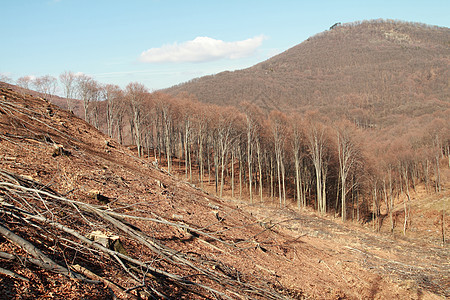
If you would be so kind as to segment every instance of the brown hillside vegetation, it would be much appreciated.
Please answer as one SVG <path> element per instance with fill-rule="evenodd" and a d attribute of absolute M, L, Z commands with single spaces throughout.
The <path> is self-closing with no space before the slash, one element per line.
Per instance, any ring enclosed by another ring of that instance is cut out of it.
<path fill-rule="evenodd" d="M 87 298 L 91 299 L 136 298 L 211 299 L 288 299 L 292 298 L 341 299 L 399 298 L 408 299 L 433 299 L 450 295 L 448 281 L 448 253 L 445 248 L 406 240 L 397 240 L 320 218 L 313 213 L 298 214 L 294 211 L 269 210 L 263 207 L 213 197 L 155 167 L 149 160 L 136 157 L 130 151 L 70 113 L 59 109 L 43 99 L 23 94 L 1 85 L 0 92 L 0 293 L 1 299 Z M 284 116 L 274 115 L 272 120 L 278 120 Z"/>
<path fill-rule="evenodd" d="M 319 109 L 333 119 L 345 116 L 350 119 L 357 118 L 360 110 L 370 118 L 370 123 L 380 125 L 387 121 L 386 117 L 415 114 L 427 114 L 447 109 L 450 96 L 449 82 L 450 74 L 450 29 L 414 23 L 384 20 L 376 20 L 344 24 L 309 38 L 300 44 L 278 55 L 247 69 L 229 72 L 198 78 L 186 83 L 175 86 L 163 91 L 175 95 L 183 91 L 194 95 L 202 102 L 235 106 L 244 101 L 250 102 L 266 110 L 299 111 L 303 112 L 313 109 Z"/>

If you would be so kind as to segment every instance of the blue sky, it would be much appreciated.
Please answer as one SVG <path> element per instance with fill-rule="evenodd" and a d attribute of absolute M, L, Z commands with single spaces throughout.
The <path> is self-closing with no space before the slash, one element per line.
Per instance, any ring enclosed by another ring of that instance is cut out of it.
<path fill-rule="evenodd" d="M 130 82 L 141 82 L 151 90 L 163 88 L 187 81 L 193 78 L 225 71 L 249 67 L 302 42 L 309 37 L 327 29 L 336 22 L 342 23 L 379 18 L 418 22 L 434 25 L 450 27 L 450 0 L 399 0 L 357 1 L 343 0 L 339 1 L 237 0 L 179 0 L 139 0 L 117 1 L 111 0 L 0 0 L 2 41 L 0 45 L 0 74 L 15 80 L 22 76 L 41 76 L 49 74 L 56 77 L 65 71 L 82 72 L 103 83 L 114 83 L 123 87 Z"/>

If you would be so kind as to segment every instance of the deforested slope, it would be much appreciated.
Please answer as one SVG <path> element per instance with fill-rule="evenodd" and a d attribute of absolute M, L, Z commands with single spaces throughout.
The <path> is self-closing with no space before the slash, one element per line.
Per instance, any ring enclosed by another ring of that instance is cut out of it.
<path fill-rule="evenodd" d="M 293 211 L 284 216 L 260 211 L 252 205 L 253 215 L 242 209 L 248 204 L 213 197 L 186 182 L 178 180 L 145 158 L 138 158 L 129 150 L 67 111 L 61 110 L 44 99 L 19 92 L 13 87 L 0 84 L 0 299 L 80 299 L 142 299 L 161 298 L 184 299 L 304 299 L 412 298 L 431 299 L 448 296 L 445 265 L 448 255 L 444 249 L 418 245 L 413 246 L 385 237 L 382 245 L 378 236 L 360 229 L 348 229 L 309 214 L 303 216 Z"/>

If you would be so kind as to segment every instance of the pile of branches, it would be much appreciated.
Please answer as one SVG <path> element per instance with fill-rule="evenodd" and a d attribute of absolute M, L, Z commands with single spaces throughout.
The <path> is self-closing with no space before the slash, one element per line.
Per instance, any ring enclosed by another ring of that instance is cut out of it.
<path fill-rule="evenodd" d="M 175 226 L 229 247 L 233 246 L 209 233 L 189 226 L 171 222 L 155 215 L 151 218 L 122 213 L 118 213 L 120 208 L 111 209 L 105 206 L 95 205 L 66 198 L 49 188 L 34 181 L 0 169 L 0 244 L 6 242 L 21 250 L 20 254 L 0 251 L 0 260 L 16 263 L 26 267 L 32 265 L 88 284 L 103 283 L 116 297 L 138 299 L 142 298 L 159 299 L 167 299 L 183 297 L 217 299 L 249 298 L 260 299 L 283 299 L 287 297 L 283 291 L 270 284 L 240 275 L 235 269 L 202 256 L 179 252 L 165 245 L 160 241 L 130 224 L 128 220 L 137 219 L 144 222 L 157 223 L 161 226 Z M 120 236 L 120 240 L 135 247 L 111 247 L 91 239 L 88 234 L 94 230 L 106 230 L 112 234 Z M 19 281 L 28 281 L 29 279 L 9 269 L 0 268 L 0 272 Z M 212 265 L 221 265 L 217 268 L 211 268 Z M 142 249 L 138 253 L 132 249 Z"/>

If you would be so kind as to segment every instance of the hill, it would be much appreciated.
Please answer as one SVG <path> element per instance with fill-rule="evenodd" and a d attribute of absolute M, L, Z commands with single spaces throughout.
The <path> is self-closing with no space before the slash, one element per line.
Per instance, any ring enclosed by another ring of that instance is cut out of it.
<path fill-rule="evenodd" d="M 175 298 L 180 299 L 235 299 L 249 297 L 259 299 L 289 299 L 293 298 L 342 299 L 377 298 L 437 299 L 449 295 L 446 249 L 421 243 L 398 240 L 317 217 L 314 213 L 300 214 L 296 211 L 267 210 L 262 206 L 218 199 L 166 173 L 146 159 L 135 157 L 132 152 L 72 114 L 61 110 L 44 99 L 21 93 L 2 84 L 0 89 L 0 295 L 2 299 L 84 298 L 99 299 Z"/>
<path fill-rule="evenodd" d="M 313 109 L 318 109 L 334 118 L 340 118 L 344 115 L 351 119 L 369 115 L 370 122 L 380 123 L 388 116 L 403 114 L 425 114 L 449 108 L 450 91 L 448 79 L 450 75 L 450 29 L 408 22 L 376 20 L 343 24 L 309 38 L 300 44 L 284 52 L 250 68 L 198 78 L 162 91 L 175 95 L 182 92 L 187 92 L 194 95 L 202 102 L 237 106 L 243 101 L 251 102 L 266 110 L 298 111 L 303 112 Z"/>

